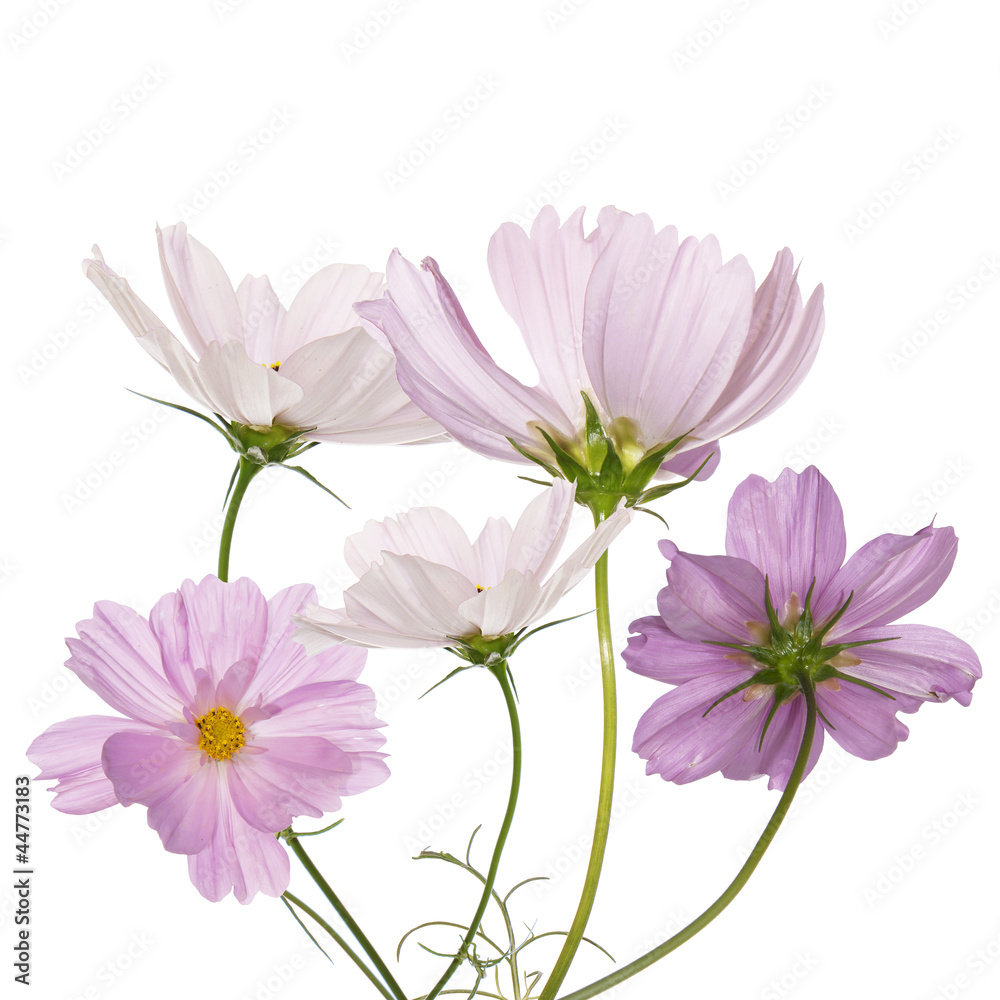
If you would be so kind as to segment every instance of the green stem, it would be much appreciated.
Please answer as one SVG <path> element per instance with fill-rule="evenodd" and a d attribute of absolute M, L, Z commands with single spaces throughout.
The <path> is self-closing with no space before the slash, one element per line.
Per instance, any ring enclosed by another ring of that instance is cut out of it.
<path fill-rule="evenodd" d="M 583 890 L 576 913 L 550 977 L 541 994 L 540 1000 L 553 1000 L 569 969 L 582 939 L 595 899 L 608 837 L 612 806 L 617 744 L 617 713 L 614 663 L 609 606 L 608 579 L 608 554 L 606 550 L 597 562 L 595 568 L 596 611 L 601 668 L 604 711 L 602 765 L 595 830 Z M 604 518 L 595 512 L 595 522 Z"/>
<path fill-rule="evenodd" d="M 294 835 L 287 835 L 286 841 L 336 911 L 381 975 L 392 994 L 398 1000 L 406 1000 L 406 996 L 398 984 L 384 961 L 364 934 L 359 926 Z"/>
<path fill-rule="evenodd" d="M 319 926 L 323 928 L 360 969 L 386 999 L 393 1000 L 392 995 L 378 979 L 374 974 L 354 952 L 343 938 L 315 911 L 303 901 L 294 895 L 289 890 L 282 895 L 286 901 L 292 903 L 313 919 Z"/>
<path fill-rule="evenodd" d="M 469 948 L 482 921 L 492 893 L 501 857 L 515 813 L 520 784 L 522 751 L 520 726 L 515 696 L 510 683 L 506 660 L 487 668 L 497 678 L 503 692 L 510 722 L 512 746 L 512 768 L 510 789 L 507 806 L 497 839 L 479 903 L 459 950 L 439 980 L 423 1000 L 434 1000 L 460 965 Z"/>
<path fill-rule="evenodd" d="M 801 745 L 788 782 L 773 814 L 748 858 L 732 882 L 714 903 L 681 931 L 642 957 L 585 987 L 564 996 L 560 1000 L 586 1000 L 599 994 L 641 971 L 682 945 L 710 923 L 732 902 L 750 878 L 776 834 L 791 805 L 806 768 L 814 740 L 817 717 L 817 705 L 811 684 L 803 683 L 803 689 L 807 704 L 807 715 Z"/>
<path fill-rule="evenodd" d="M 241 502 L 251 481 L 263 467 L 246 459 L 241 454 L 239 461 L 237 478 L 233 487 L 223 526 L 220 542 L 218 570 L 218 578 L 225 583 L 228 579 L 230 552 L 233 533 Z"/>

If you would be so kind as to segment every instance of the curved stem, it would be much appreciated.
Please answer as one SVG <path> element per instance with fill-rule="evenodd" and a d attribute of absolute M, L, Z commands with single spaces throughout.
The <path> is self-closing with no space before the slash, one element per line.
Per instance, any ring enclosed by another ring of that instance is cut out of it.
<path fill-rule="evenodd" d="M 540 1000 L 553 1000 L 570 967 L 582 939 L 594 902 L 606 847 L 611 816 L 617 745 L 617 714 L 614 663 L 609 606 L 608 579 L 608 554 L 606 550 L 597 562 L 595 568 L 596 612 L 600 655 L 604 713 L 602 763 L 597 815 L 591 852 L 581 897 L 577 911 L 550 977 L 542 991 Z M 603 519 L 599 514 L 595 514 L 595 522 Z"/>
<path fill-rule="evenodd" d="M 285 839 L 317 885 L 329 901 L 383 978 L 393 996 L 398 1000 L 406 1000 L 405 994 L 398 984 L 384 961 L 362 931 L 347 909 L 317 868 L 294 835 L 287 835 Z"/>
<path fill-rule="evenodd" d="M 460 965 L 473 940 L 486 911 L 493 889 L 501 857 L 514 816 L 519 791 L 521 771 L 521 735 L 516 700 L 508 675 L 508 667 L 506 661 L 487 667 L 501 685 L 510 721 L 512 748 L 512 767 L 510 791 L 506 810 L 497 839 L 479 903 L 459 950 L 437 983 L 426 995 L 425 1000 L 434 1000 Z"/>
<path fill-rule="evenodd" d="M 585 987 L 564 996 L 560 1000 L 586 1000 L 603 992 L 644 969 L 682 945 L 715 919 L 735 898 L 748 881 L 774 838 L 791 805 L 806 768 L 814 740 L 817 717 L 817 705 L 811 684 L 805 683 L 803 689 L 807 704 L 807 716 L 801 744 L 789 780 L 774 812 L 748 858 L 732 882 L 713 904 L 682 930 L 642 957 Z"/>
<path fill-rule="evenodd" d="M 222 530 L 220 541 L 218 572 L 218 578 L 225 583 L 228 579 L 230 552 L 233 533 L 239 508 L 250 482 L 263 467 L 246 459 L 241 454 L 239 461 L 237 478 L 233 487 Z"/>
<path fill-rule="evenodd" d="M 354 952 L 343 938 L 317 913 L 310 906 L 287 890 L 282 897 L 287 903 L 292 903 L 313 919 L 319 926 L 323 928 L 360 969 L 387 1000 L 393 1000 L 392 996 L 374 974 Z"/>

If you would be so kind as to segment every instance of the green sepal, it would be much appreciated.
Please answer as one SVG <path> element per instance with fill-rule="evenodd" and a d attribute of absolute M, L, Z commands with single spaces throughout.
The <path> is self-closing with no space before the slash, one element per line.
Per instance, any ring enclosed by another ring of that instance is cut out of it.
<path fill-rule="evenodd" d="M 553 467 L 542 459 L 530 453 L 510 437 L 505 438 L 515 450 L 524 457 L 535 464 L 539 465 L 555 479 L 562 478 L 559 472 Z"/>
<path fill-rule="evenodd" d="M 175 410 L 189 414 L 203 421 L 224 436 L 232 449 L 239 451 L 239 441 L 225 425 L 221 416 L 216 413 L 219 423 L 204 414 L 185 406 L 155 398 L 136 391 L 128 389 L 132 394 Z"/>
<path fill-rule="evenodd" d="M 646 453 L 631 471 L 624 484 L 624 491 L 631 496 L 643 490 L 656 473 L 668 453 L 675 449 L 680 442 L 690 435 L 690 431 L 677 437 L 666 444 Z"/>
<path fill-rule="evenodd" d="M 563 477 L 571 482 L 575 482 L 588 488 L 594 488 L 596 485 L 591 474 L 560 446 L 554 440 L 542 427 L 538 426 L 538 430 L 552 451 Z"/>
<path fill-rule="evenodd" d="M 590 469 L 597 471 L 603 471 L 603 467 L 609 452 L 614 450 L 606 434 L 602 423 L 596 409 L 587 394 L 581 391 L 586 413 L 585 430 L 586 441 L 585 450 Z"/>
<path fill-rule="evenodd" d="M 350 510 L 350 506 L 331 490 L 323 484 L 310 473 L 302 467 L 289 465 L 282 463 L 278 463 L 284 468 L 288 469 L 301 475 L 327 493 Z"/>
<path fill-rule="evenodd" d="M 714 455 L 713 451 L 690 476 L 678 482 L 667 484 L 647 490 L 639 495 L 634 502 L 629 503 L 629 506 L 635 506 L 638 502 L 643 504 L 669 494 L 691 483 L 697 477 Z"/>

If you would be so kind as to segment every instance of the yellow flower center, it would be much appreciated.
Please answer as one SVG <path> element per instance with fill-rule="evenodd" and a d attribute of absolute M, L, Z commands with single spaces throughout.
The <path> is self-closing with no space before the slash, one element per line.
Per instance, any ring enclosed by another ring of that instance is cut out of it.
<path fill-rule="evenodd" d="M 201 733 L 198 747 L 216 760 L 228 760 L 245 745 L 245 727 L 241 720 L 224 707 L 217 707 L 199 718 L 195 719 L 195 723 Z"/>
<path fill-rule="evenodd" d="M 261 363 L 263 367 L 270 367 L 272 370 L 277 371 L 280 369 L 282 362 L 278 361 L 269 365 L 265 363 Z"/>

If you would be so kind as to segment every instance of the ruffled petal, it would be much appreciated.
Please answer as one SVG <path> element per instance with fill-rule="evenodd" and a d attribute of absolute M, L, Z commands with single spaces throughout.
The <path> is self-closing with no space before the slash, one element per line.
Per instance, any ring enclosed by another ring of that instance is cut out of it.
<path fill-rule="evenodd" d="M 551 488 L 545 491 L 531 502 L 519 518 L 508 547 L 505 570 L 515 569 L 542 578 L 548 573 L 565 540 L 570 524 L 575 504 L 575 485 L 559 478 L 554 481 Z"/>
<path fill-rule="evenodd" d="M 351 774 L 351 756 L 326 739 L 312 736 L 270 736 L 259 744 L 266 752 L 251 754 L 237 753 L 230 762 L 231 766 L 227 776 L 231 800 L 244 820 L 259 830 L 275 833 L 289 826 L 296 815 L 306 815 L 318 818 L 326 811 L 334 811 L 340 807 L 340 788 L 342 776 Z"/>
<path fill-rule="evenodd" d="M 172 853 L 194 854 L 204 849 L 212 839 L 216 825 L 220 761 L 200 762 L 202 755 L 195 749 L 175 739 L 158 734 L 129 733 L 119 732 L 109 737 L 103 745 L 102 768 L 113 785 L 119 801 L 124 805 L 139 803 L 148 807 L 147 823 L 158 833 L 165 848 Z"/>
<path fill-rule="evenodd" d="M 183 331 L 196 354 L 201 357 L 210 343 L 243 342 L 243 324 L 237 299 L 232 284 L 220 262 L 207 248 L 188 234 L 184 222 L 157 231 L 162 271 L 169 299 Z"/>
<path fill-rule="evenodd" d="M 676 230 L 671 226 L 656 234 L 647 215 L 625 218 L 616 229 L 596 264 L 586 295 L 584 346 L 587 369 L 598 397 L 611 419 L 624 419 L 646 449 L 698 428 L 728 384 L 748 335 L 753 295 L 753 275 L 745 259 L 738 256 L 724 266 L 716 238 L 688 239 L 678 247 Z"/>
<path fill-rule="evenodd" d="M 832 691 L 821 687 L 817 689 L 817 703 L 826 720 L 824 724 L 835 741 L 848 752 L 862 759 L 873 760 L 887 756 L 895 750 L 899 742 L 907 738 L 909 730 L 894 714 L 900 707 L 897 702 L 866 688 L 843 681 L 838 691 Z"/>
<path fill-rule="evenodd" d="M 152 733 L 152 727 L 129 719 L 106 716 L 84 716 L 56 723 L 35 739 L 27 750 L 27 758 L 42 770 L 35 780 L 59 779 L 52 790 L 56 795 L 51 805 L 64 813 L 83 814 L 97 811 L 119 804 L 113 786 L 104 773 L 101 763 L 102 747 L 108 738 L 117 732 Z"/>
<path fill-rule="evenodd" d="M 236 289 L 236 296 L 243 329 L 242 341 L 248 357 L 256 363 L 271 366 L 285 359 L 278 353 L 277 336 L 286 312 L 266 276 L 254 277 L 248 274 Z"/>
<path fill-rule="evenodd" d="M 417 556 L 426 561 L 448 567 L 460 573 L 470 583 L 480 583 L 477 578 L 479 566 L 473 547 L 465 532 L 454 517 L 446 511 L 431 507 L 416 507 L 394 518 L 367 522 L 362 531 L 348 537 L 345 543 L 344 555 L 348 567 L 360 578 L 375 564 L 383 561 L 383 553 Z"/>
<path fill-rule="evenodd" d="M 538 369 L 541 388 L 553 398 L 565 413 L 583 415 L 581 391 L 592 391 L 583 357 L 584 308 L 587 285 L 596 262 L 622 215 L 611 208 L 601 211 L 597 228 L 586 237 L 582 234 L 584 208 L 577 209 L 560 228 L 558 214 L 552 206 L 544 206 L 534 220 L 530 235 L 513 223 L 504 223 L 491 239 L 488 251 L 488 264 L 498 297 L 521 331 Z"/>
<path fill-rule="evenodd" d="M 813 607 L 818 605 L 828 585 L 842 565 L 846 551 L 846 535 L 841 504 L 830 483 L 812 466 L 800 474 L 786 468 L 773 484 L 758 476 L 751 476 L 738 486 L 729 504 L 726 550 L 728 555 L 748 561 L 768 577 L 772 601 L 779 614 L 793 592 L 803 603 L 814 580 Z"/>
<path fill-rule="evenodd" d="M 777 254 L 771 271 L 755 294 L 750 330 L 735 370 L 702 429 L 702 433 L 720 436 L 758 422 L 779 407 L 799 386 L 810 369 L 818 350 L 824 326 L 823 286 L 817 286 L 803 311 L 791 251 L 787 247 Z"/>
<path fill-rule="evenodd" d="M 352 304 L 358 300 L 376 298 L 383 285 L 383 275 L 362 265 L 335 263 L 323 267 L 308 279 L 296 295 L 281 326 L 276 346 L 281 355 L 273 360 L 283 361 L 309 342 L 341 333 L 358 326 L 358 318 Z"/>
<path fill-rule="evenodd" d="M 243 820 L 231 802 L 227 791 L 219 798 L 219 814 L 215 832 L 209 844 L 200 853 L 188 857 L 189 876 L 201 895 L 213 902 L 219 901 L 231 892 L 240 903 L 250 903 L 258 891 L 277 898 L 287 889 L 290 879 L 290 865 L 287 851 L 272 833 L 258 830 Z"/>
<path fill-rule="evenodd" d="M 148 622 L 133 610 L 107 600 L 94 605 L 94 618 L 76 624 L 80 639 L 67 638 L 67 645 L 72 655 L 66 664 L 89 688 L 97 693 L 109 706 L 133 719 L 153 725 L 181 719 L 182 707 L 176 693 L 167 682 L 162 663 L 160 645 Z"/>
<path fill-rule="evenodd" d="M 629 630 L 640 633 L 628 636 L 627 646 L 621 653 L 629 670 L 671 684 L 679 684 L 710 674 L 727 674 L 732 676 L 731 685 L 735 686 L 753 671 L 742 659 L 730 659 L 734 652 L 699 641 L 682 638 L 671 632 L 660 616 L 650 616 L 633 621 Z"/>
<path fill-rule="evenodd" d="M 814 616 L 818 623 L 839 609 L 853 592 L 850 606 L 829 635 L 830 642 L 862 627 L 873 627 L 894 621 L 928 601 L 938 590 L 951 571 L 957 551 L 957 539 L 953 529 L 929 526 L 911 536 L 888 534 L 881 535 L 865 545 L 854 554 L 832 580 L 820 600 L 815 603 Z"/>
<path fill-rule="evenodd" d="M 507 461 L 526 461 L 507 442 L 509 436 L 525 447 L 538 447 L 542 440 L 528 429 L 537 422 L 571 438 L 575 435 L 573 424 L 544 392 L 528 388 L 498 367 L 475 335 L 453 293 L 430 258 L 424 261 L 424 270 L 418 270 L 394 250 L 387 267 L 389 294 L 380 300 L 355 304 L 358 314 L 381 330 L 393 347 L 397 361 L 396 374 L 402 388 L 423 411 L 443 425 L 455 438 L 477 451 Z"/>
<path fill-rule="evenodd" d="M 728 556 L 699 556 L 678 551 L 672 542 L 662 541 L 659 550 L 672 562 L 667 572 L 668 586 L 658 594 L 658 609 L 666 626 L 680 638 L 698 641 L 717 641 L 746 643 L 752 636 L 747 627 L 748 623 L 766 621 L 764 602 L 765 580 L 757 568 L 744 560 Z"/>
<path fill-rule="evenodd" d="M 951 698 L 966 706 L 971 703 L 971 692 L 976 680 L 983 676 L 980 660 L 971 646 L 945 630 L 922 625 L 896 624 L 890 626 L 857 630 L 851 634 L 851 641 L 893 637 L 890 641 L 851 650 L 863 661 L 859 665 L 842 668 L 844 672 L 895 694 L 901 694 L 925 701 L 943 702 Z M 902 707 L 903 711 L 915 710 L 916 704 L 912 708 Z"/>

